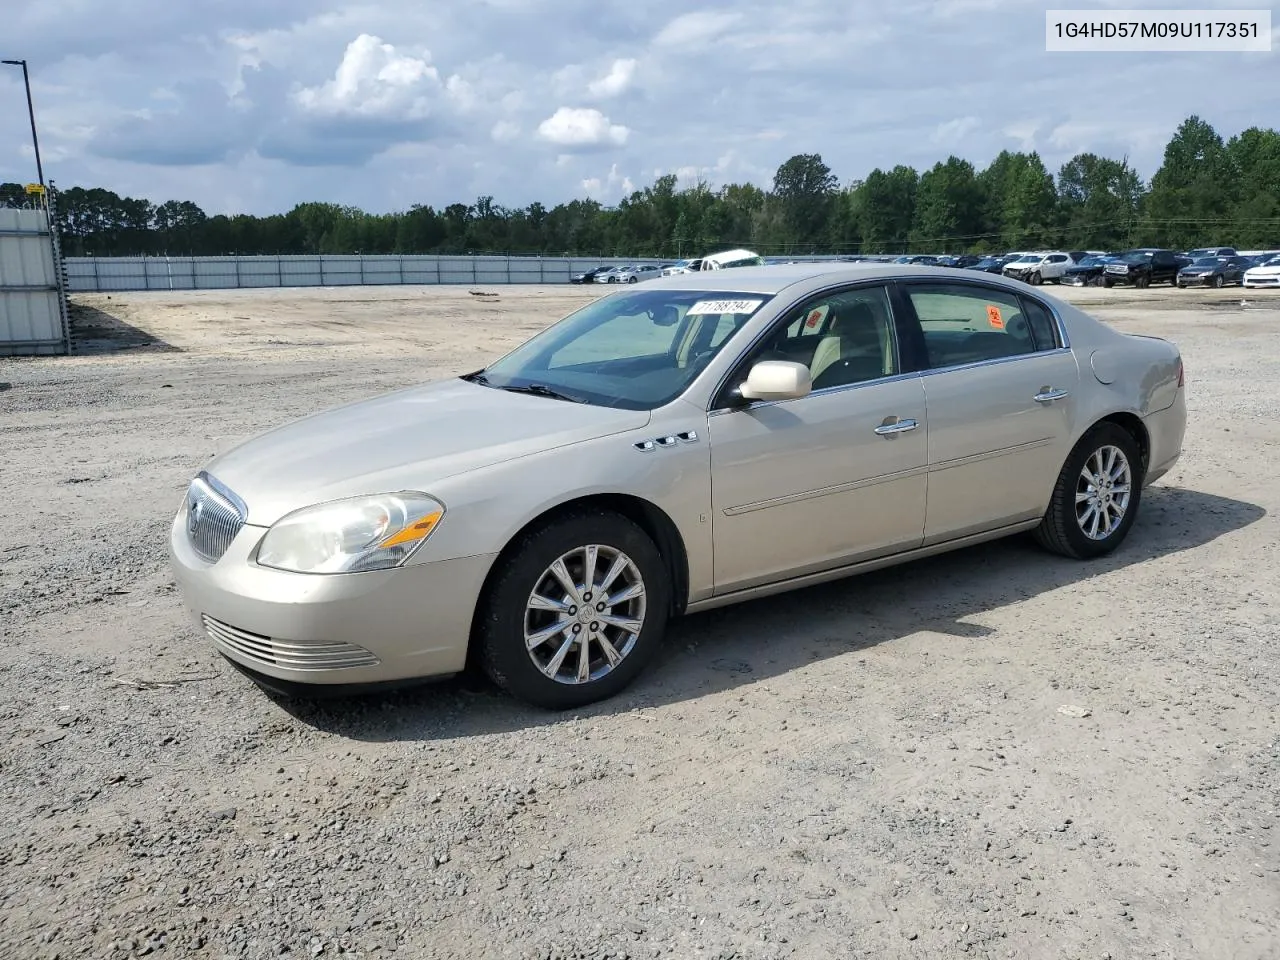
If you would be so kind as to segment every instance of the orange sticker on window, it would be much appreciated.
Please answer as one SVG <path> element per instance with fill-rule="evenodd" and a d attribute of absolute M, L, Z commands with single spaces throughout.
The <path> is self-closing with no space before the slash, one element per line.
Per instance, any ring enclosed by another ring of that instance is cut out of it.
<path fill-rule="evenodd" d="M 991 327 L 997 329 L 1004 329 L 1004 322 L 999 307 L 992 305 L 988 305 L 986 309 L 989 322 Z"/>

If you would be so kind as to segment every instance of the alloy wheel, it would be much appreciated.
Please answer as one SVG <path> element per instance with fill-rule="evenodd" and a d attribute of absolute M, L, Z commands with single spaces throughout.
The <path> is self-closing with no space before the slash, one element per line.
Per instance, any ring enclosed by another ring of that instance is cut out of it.
<path fill-rule="evenodd" d="M 1105 540 L 1115 532 L 1123 522 L 1132 495 L 1132 471 L 1126 454 L 1117 446 L 1107 444 L 1097 449 L 1085 462 L 1078 479 L 1075 499 L 1076 519 L 1081 530 L 1090 540 Z"/>
<path fill-rule="evenodd" d="M 527 652 L 542 675 L 559 683 L 580 684 L 596 681 L 610 673 L 633 651 L 644 625 L 647 601 L 645 583 L 635 562 L 626 553 L 606 545 L 590 544 L 564 553 L 545 570 L 527 599 L 524 620 L 524 636 Z"/>

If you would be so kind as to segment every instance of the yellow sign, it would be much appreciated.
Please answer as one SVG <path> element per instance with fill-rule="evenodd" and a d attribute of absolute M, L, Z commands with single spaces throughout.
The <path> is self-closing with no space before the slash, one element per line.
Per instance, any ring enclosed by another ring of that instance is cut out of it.
<path fill-rule="evenodd" d="M 28 183 L 25 188 L 25 192 L 29 195 L 42 195 L 47 191 L 43 185 L 34 183 Z"/>

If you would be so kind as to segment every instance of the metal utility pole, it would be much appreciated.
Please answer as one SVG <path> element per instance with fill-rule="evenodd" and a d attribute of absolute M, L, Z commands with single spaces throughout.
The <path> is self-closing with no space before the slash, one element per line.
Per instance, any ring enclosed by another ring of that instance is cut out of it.
<path fill-rule="evenodd" d="M 38 138 L 33 106 L 27 61 L 23 60 L 4 60 L 0 62 L 6 65 L 20 66 L 22 69 L 32 136 L 38 175 L 38 181 L 43 189 L 45 185 L 38 143 Z"/>

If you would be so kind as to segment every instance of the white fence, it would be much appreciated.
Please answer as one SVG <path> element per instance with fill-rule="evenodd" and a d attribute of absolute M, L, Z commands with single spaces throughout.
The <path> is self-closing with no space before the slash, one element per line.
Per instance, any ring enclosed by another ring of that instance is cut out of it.
<path fill-rule="evenodd" d="M 66 314 L 59 279 L 54 239 L 50 231 L 48 210 L 42 208 L 28 209 L 0 208 L 0 356 L 51 354 L 65 354 L 68 349 Z"/>
<path fill-rule="evenodd" d="M 65 258 L 69 292 L 90 292 L 412 284 L 469 284 L 474 285 L 567 283 L 573 274 L 602 265 L 618 265 L 663 262 L 655 259 L 406 255 L 315 255 L 307 256 L 142 257 Z"/>

